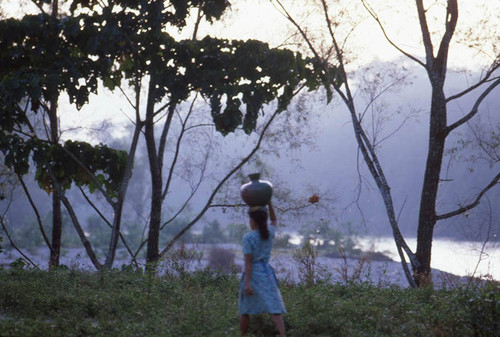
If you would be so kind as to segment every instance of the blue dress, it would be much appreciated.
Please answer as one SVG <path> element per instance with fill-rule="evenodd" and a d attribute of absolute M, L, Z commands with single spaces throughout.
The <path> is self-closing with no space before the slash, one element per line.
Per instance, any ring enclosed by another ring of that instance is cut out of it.
<path fill-rule="evenodd" d="M 253 290 L 253 294 L 249 296 L 245 293 L 244 282 L 245 273 L 243 273 L 240 283 L 239 298 L 239 314 L 257 314 L 261 313 L 280 314 L 286 313 L 286 311 L 281 295 L 276 277 L 274 271 L 269 263 L 273 241 L 275 234 L 275 226 L 269 226 L 270 237 L 266 240 L 261 240 L 259 231 L 255 230 L 244 235 L 242 243 L 243 249 L 243 254 L 252 254 L 252 272 L 250 282 Z"/>

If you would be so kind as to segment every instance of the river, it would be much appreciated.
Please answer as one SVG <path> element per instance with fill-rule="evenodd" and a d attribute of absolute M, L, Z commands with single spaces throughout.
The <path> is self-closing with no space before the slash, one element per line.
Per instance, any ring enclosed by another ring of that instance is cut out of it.
<path fill-rule="evenodd" d="M 457 241 L 439 238 L 434 240 L 433 245 L 431 263 L 432 268 L 461 276 L 471 276 L 474 272 L 474 276 L 482 276 L 491 275 L 495 280 L 500 280 L 500 242 L 492 242 L 485 245 L 485 249 L 481 254 L 482 242 L 477 242 Z M 363 249 L 372 249 L 376 251 L 384 252 L 395 261 L 401 261 L 397 252 L 396 246 L 393 238 L 360 238 L 360 244 Z M 406 240 L 411 249 L 415 252 L 416 243 L 416 239 L 412 238 Z"/>
<path fill-rule="evenodd" d="M 460 276 L 471 276 L 500 279 L 500 242 L 489 243 L 481 254 L 482 242 L 468 242 L 448 240 L 439 238 L 433 241 L 433 247 L 431 267 L 436 270 Z M 398 263 L 370 261 L 371 279 L 376 282 L 383 276 L 395 284 L 406 285 L 399 258 L 393 238 L 383 238 L 366 237 L 358 239 L 358 247 L 365 251 L 382 252 Z M 63 249 L 63 255 L 60 262 L 69 266 L 91 270 L 94 270 L 83 249 Z M 279 275 L 281 270 L 286 274 L 295 268 L 290 252 L 282 252 L 278 254 L 273 254 L 273 264 Z M 46 268 L 48 259 L 48 249 L 39 249 L 38 253 L 25 251 L 32 260 L 42 268 Z M 320 258 L 319 262 L 332 270 L 337 270 L 345 262 L 340 259 Z M 237 252 L 235 256 L 235 263 L 241 266 L 242 258 L 239 244 L 223 244 L 218 246 L 227 250 Z M 0 264 L 7 265 L 20 256 L 16 251 L 4 251 L 0 256 Z M 207 265 L 206 257 L 213 245 L 197 245 L 197 249 L 204 251 L 204 258 L 198 267 L 203 267 Z M 125 252 L 119 252 L 115 266 L 127 261 Z M 407 239 L 408 244 L 413 250 L 416 245 L 416 239 Z M 350 269 L 355 269 L 357 265 L 357 260 L 349 260 Z M 292 274 L 292 279 L 297 279 L 296 270 Z M 299 238 L 295 236 L 292 241 Z"/>

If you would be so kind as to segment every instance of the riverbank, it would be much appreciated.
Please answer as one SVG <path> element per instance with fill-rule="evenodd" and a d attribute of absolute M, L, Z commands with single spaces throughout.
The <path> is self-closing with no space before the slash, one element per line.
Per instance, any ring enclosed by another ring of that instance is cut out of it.
<path fill-rule="evenodd" d="M 305 279 L 331 283 L 363 282 L 377 286 L 389 286 L 408 287 L 408 282 L 400 262 L 391 260 L 389 253 L 383 254 L 372 250 L 355 257 L 333 255 L 320 252 L 316 258 L 298 260 L 293 258 L 295 249 L 285 249 L 281 248 L 274 250 L 271 264 L 276 272 L 278 279 L 284 282 L 297 284 Z M 203 270 L 207 267 L 220 271 L 241 273 L 243 265 L 243 257 L 240 250 L 240 246 L 236 244 L 200 244 L 175 247 L 171 253 L 160 265 L 159 274 L 179 275 L 188 272 L 194 272 Z M 83 249 L 63 249 L 60 263 L 71 269 L 85 271 L 95 271 Z M 433 280 L 436 287 L 441 288 L 455 287 L 469 282 L 470 276 L 457 275 L 433 268 Z M 34 250 L 27 251 L 32 261 L 41 269 L 47 269 L 48 249 L 42 248 Z M 0 256 L 0 265 L 8 267 L 10 263 L 22 257 L 17 251 L 4 251 Z M 119 269 L 130 264 L 125 251 L 119 249 L 114 266 Z M 142 266 L 145 261 L 139 258 L 138 263 Z"/>

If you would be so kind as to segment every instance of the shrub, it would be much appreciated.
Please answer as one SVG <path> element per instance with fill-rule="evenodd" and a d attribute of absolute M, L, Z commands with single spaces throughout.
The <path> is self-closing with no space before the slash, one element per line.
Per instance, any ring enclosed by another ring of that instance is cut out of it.
<path fill-rule="evenodd" d="M 298 275 L 300 283 L 307 285 L 313 285 L 319 282 L 329 281 L 331 275 L 328 274 L 326 267 L 322 265 L 317 261 L 318 253 L 316 247 L 312 245 L 308 240 L 301 247 L 293 251 L 292 257 L 296 264 L 297 265 Z"/>
<path fill-rule="evenodd" d="M 189 249 L 183 240 L 180 245 L 169 252 L 166 256 L 162 264 L 163 270 L 166 276 L 179 276 L 184 277 L 187 273 L 191 271 L 195 264 L 200 264 L 203 256 L 203 252 L 196 246 L 193 246 Z"/>
<path fill-rule="evenodd" d="M 210 250 L 208 258 L 208 264 L 209 268 L 218 271 L 226 272 L 227 273 L 232 272 L 237 270 L 237 266 L 236 266 L 234 261 L 235 257 L 235 253 L 229 250 L 219 247 L 215 247 Z"/>

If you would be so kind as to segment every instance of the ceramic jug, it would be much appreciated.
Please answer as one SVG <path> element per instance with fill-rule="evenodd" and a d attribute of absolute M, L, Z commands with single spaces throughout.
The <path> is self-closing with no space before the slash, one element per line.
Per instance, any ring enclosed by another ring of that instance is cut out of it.
<path fill-rule="evenodd" d="M 247 205 L 251 207 L 258 206 L 263 206 L 267 205 L 270 201 L 272 196 L 273 190 L 273 185 L 268 181 L 260 180 L 261 173 L 255 173 L 249 175 L 250 182 L 242 185 L 240 190 L 242 199 Z"/>

